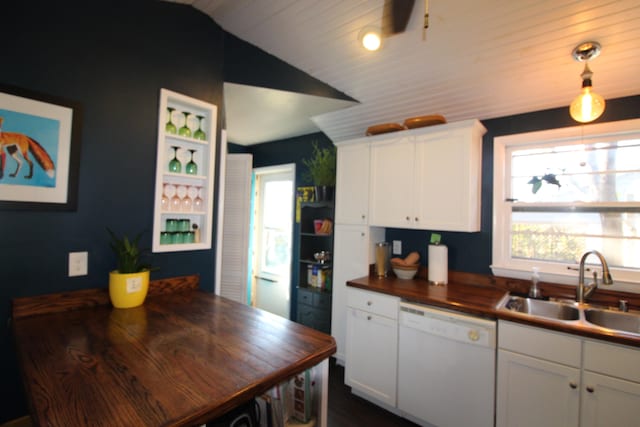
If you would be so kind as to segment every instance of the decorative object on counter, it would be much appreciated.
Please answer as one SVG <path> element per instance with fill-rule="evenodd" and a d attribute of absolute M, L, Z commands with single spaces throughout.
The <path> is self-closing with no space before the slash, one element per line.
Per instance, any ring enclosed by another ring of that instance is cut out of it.
<path fill-rule="evenodd" d="M 169 172 L 176 173 L 180 173 L 181 171 L 181 163 L 178 158 L 177 156 L 177 152 L 180 147 L 178 146 L 171 146 L 171 147 L 174 151 L 174 156 L 170 161 L 168 165 L 169 171 Z"/>
<path fill-rule="evenodd" d="M 389 242 L 376 242 L 375 249 L 375 265 L 376 275 L 379 277 L 386 277 L 388 273 L 389 269 L 390 259 L 390 247 Z"/>
<path fill-rule="evenodd" d="M 172 119 L 173 111 L 175 111 L 175 108 L 169 107 L 167 107 L 168 113 L 168 120 L 165 126 L 165 131 L 168 133 L 172 134 L 176 134 L 177 132 L 177 128 L 173 122 Z"/>
<path fill-rule="evenodd" d="M 192 133 L 191 130 L 188 125 L 188 117 L 190 114 L 190 112 L 184 111 L 182 113 L 184 116 L 184 122 L 183 126 L 179 128 L 178 133 L 180 135 L 186 137 L 191 137 Z"/>
<path fill-rule="evenodd" d="M 194 132 L 193 136 L 195 139 L 202 140 L 206 140 L 206 134 L 202 129 L 202 120 L 206 117 L 202 115 L 197 115 L 198 121 L 198 129 Z"/>
<path fill-rule="evenodd" d="M 198 169 L 197 165 L 194 160 L 194 153 L 197 151 L 194 149 L 189 149 L 190 155 L 190 160 L 186 165 L 186 173 L 190 175 L 197 175 L 198 171 Z"/>
<path fill-rule="evenodd" d="M 409 266 L 404 266 L 392 264 L 392 268 L 396 276 L 400 279 L 406 280 L 410 280 L 414 278 L 419 268 L 419 265 Z"/>
<path fill-rule="evenodd" d="M 124 234 L 122 238 L 118 238 L 112 230 L 108 228 L 107 229 L 111 239 L 110 245 L 117 259 L 117 269 L 109 272 L 109 295 L 112 303 L 115 308 L 131 308 L 139 306 L 143 304 L 148 290 L 150 271 L 154 269 L 140 260 L 144 251 L 139 248 L 139 241 L 143 233 L 137 234 L 132 241 Z"/>
<path fill-rule="evenodd" d="M 333 146 L 321 149 L 318 146 L 317 142 L 313 142 L 313 156 L 308 159 L 303 159 L 303 163 L 308 169 L 305 173 L 305 179 L 309 180 L 315 185 L 315 201 L 324 201 L 333 200 L 336 178 L 336 148 Z"/>
<path fill-rule="evenodd" d="M 394 272 L 398 278 L 408 280 L 413 279 L 417 272 L 419 268 L 419 263 L 420 257 L 419 252 L 412 252 L 403 259 L 401 258 L 392 258 L 390 261 L 392 268 Z"/>
<path fill-rule="evenodd" d="M 572 55 L 575 60 L 581 62 L 585 62 L 585 66 L 581 75 L 582 81 L 582 86 L 581 93 L 570 103 L 570 114 L 573 119 L 581 123 L 587 123 L 597 119 L 602 115 L 605 109 L 605 99 L 600 95 L 592 92 L 592 77 L 593 73 L 588 66 L 589 61 L 596 58 L 600 54 L 601 46 L 598 42 L 590 41 L 579 44 L 573 51 Z"/>
<path fill-rule="evenodd" d="M 537 267 L 532 267 L 532 273 L 531 282 L 532 280 L 531 286 L 529 290 L 529 297 L 531 298 L 538 299 L 542 298 L 542 294 L 540 289 L 538 285 L 540 280 L 539 272 L 539 268 Z"/>
<path fill-rule="evenodd" d="M 441 244 L 441 235 L 436 233 L 432 233 L 430 243 L 428 247 L 428 280 L 430 284 L 437 285 L 446 285 L 448 282 L 448 250 L 447 246 Z"/>
<path fill-rule="evenodd" d="M 428 115 L 409 118 L 405 119 L 403 124 L 407 129 L 411 129 L 441 124 L 445 124 L 446 120 L 443 115 Z"/>
<path fill-rule="evenodd" d="M 370 136 L 403 130 L 406 128 L 404 126 L 397 123 L 385 123 L 371 126 L 367 128 L 366 132 L 366 136 Z"/>

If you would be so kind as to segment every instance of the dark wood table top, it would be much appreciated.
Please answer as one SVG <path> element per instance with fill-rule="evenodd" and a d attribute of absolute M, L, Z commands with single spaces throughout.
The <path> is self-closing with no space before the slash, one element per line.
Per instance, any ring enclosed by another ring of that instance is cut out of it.
<path fill-rule="evenodd" d="M 41 426 L 184 426 L 197 425 L 220 415 L 292 376 L 319 363 L 335 352 L 335 342 L 332 337 L 272 314 L 197 290 L 149 296 L 142 307 L 129 309 L 115 309 L 108 305 L 101 304 L 33 316 L 13 317 L 13 329 L 17 352 L 34 423 Z"/>

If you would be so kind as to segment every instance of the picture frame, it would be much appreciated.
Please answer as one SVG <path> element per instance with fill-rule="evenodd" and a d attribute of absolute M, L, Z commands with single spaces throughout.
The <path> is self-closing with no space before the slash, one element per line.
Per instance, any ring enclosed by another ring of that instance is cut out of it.
<path fill-rule="evenodd" d="M 0 85 L 0 210 L 40 210 L 73 211 L 77 210 L 78 177 L 79 173 L 81 116 L 81 108 L 72 101 L 7 85 Z"/>

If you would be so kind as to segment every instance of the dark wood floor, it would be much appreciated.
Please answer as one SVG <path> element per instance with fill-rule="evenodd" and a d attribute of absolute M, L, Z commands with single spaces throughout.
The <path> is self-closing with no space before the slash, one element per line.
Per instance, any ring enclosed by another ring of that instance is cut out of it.
<path fill-rule="evenodd" d="M 329 370 L 328 427 L 416 427 L 417 425 L 405 419 L 399 417 L 373 404 L 366 400 L 352 394 L 349 387 L 344 384 L 344 368 L 336 364 L 334 358 L 331 358 Z"/>

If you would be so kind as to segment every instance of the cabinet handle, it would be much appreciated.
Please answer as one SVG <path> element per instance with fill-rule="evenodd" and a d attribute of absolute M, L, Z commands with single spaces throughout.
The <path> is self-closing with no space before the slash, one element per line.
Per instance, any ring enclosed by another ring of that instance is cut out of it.
<path fill-rule="evenodd" d="M 478 341 L 480 336 L 477 330 L 469 330 L 468 334 L 468 338 L 472 341 Z"/>
<path fill-rule="evenodd" d="M 367 301 L 367 306 L 371 306 L 372 305 L 372 301 Z"/>
<path fill-rule="evenodd" d="M 420 220 L 418 219 L 420 218 L 416 217 L 414 218 L 415 222 L 418 222 Z"/>
<path fill-rule="evenodd" d="M 590 386 L 587 386 L 586 389 L 589 393 L 593 393 L 594 391 L 594 387 Z"/>
<path fill-rule="evenodd" d="M 372 318 L 372 316 L 368 315 L 367 318 L 367 320 L 371 320 Z"/>
<path fill-rule="evenodd" d="M 361 237 L 365 237 L 365 233 L 363 232 L 361 232 Z"/>
<path fill-rule="evenodd" d="M 363 220 L 366 218 L 366 217 L 363 213 L 361 216 Z"/>
<path fill-rule="evenodd" d="M 576 389 L 577 387 L 577 383 L 576 383 L 572 381 L 571 383 L 570 381 L 570 385 L 569 383 L 571 389 Z"/>

